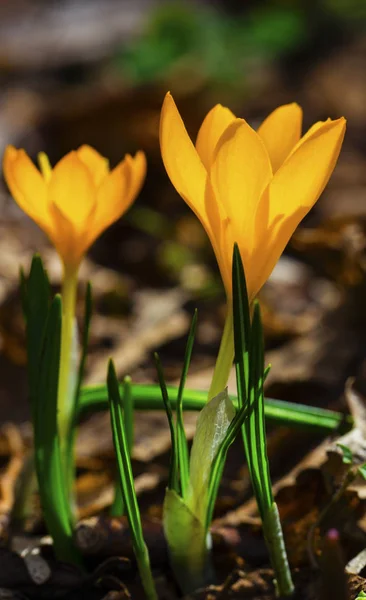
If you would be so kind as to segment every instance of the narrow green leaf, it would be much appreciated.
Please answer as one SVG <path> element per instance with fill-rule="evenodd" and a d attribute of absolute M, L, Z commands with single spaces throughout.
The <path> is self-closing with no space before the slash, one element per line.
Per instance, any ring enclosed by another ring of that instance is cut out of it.
<path fill-rule="evenodd" d="M 58 379 L 60 356 L 62 311 L 61 299 L 58 294 L 51 304 L 45 330 L 44 341 L 39 362 L 39 375 L 37 383 L 37 391 L 34 406 L 34 431 L 35 461 L 41 502 L 44 516 L 49 532 L 53 539 L 56 556 L 61 560 L 79 564 L 81 559 L 72 541 L 72 525 L 73 518 L 66 493 L 67 486 L 64 477 L 64 472 L 62 467 L 57 424 L 57 409 Z"/>
<path fill-rule="evenodd" d="M 131 392 L 131 379 L 129 376 L 125 376 L 123 383 L 123 390 L 122 403 L 126 438 L 130 456 L 131 456 L 134 439 L 134 428 L 133 405 L 133 398 Z M 115 485 L 115 492 L 113 502 L 110 509 L 110 515 L 114 517 L 121 517 L 125 511 L 122 490 L 119 481 L 119 475 Z"/>
<path fill-rule="evenodd" d="M 157 600 L 157 596 L 150 566 L 149 554 L 144 540 L 139 509 L 135 490 L 128 444 L 126 433 L 121 399 L 119 391 L 119 385 L 113 362 L 109 360 L 107 383 L 109 396 L 111 423 L 113 439 L 120 478 L 121 489 L 127 518 L 130 527 L 132 543 L 144 589 L 147 596 L 150 600 Z"/>
<path fill-rule="evenodd" d="M 249 304 L 245 276 L 239 249 L 237 243 L 234 246 L 232 270 L 233 284 L 233 308 L 234 330 L 235 366 L 237 375 L 238 397 L 239 407 L 244 405 L 248 402 L 249 370 L 249 350 L 251 330 Z"/>
<path fill-rule="evenodd" d="M 166 384 L 159 356 L 156 352 L 154 356 L 162 398 L 167 417 L 170 430 L 171 440 L 171 449 L 170 464 L 168 482 L 168 489 L 174 490 L 179 495 L 181 494 L 181 490 L 179 478 L 179 449 L 174 421 Z"/>
<path fill-rule="evenodd" d="M 220 447 L 235 416 L 235 409 L 229 397 L 226 389 L 210 401 L 207 404 L 200 413 L 197 422 L 196 430 L 192 445 L 190 461 L 190 475 L 189 486 L 186 501 L 190 509 L 204 525 L 206 522 L 207 508 L 211 468 Z"/>
<path fill-rule="evenodd" d="M 263 377 L 263 382 L 264 384 L 270 372 L 272 366 L 270 363 L 269 366 L 268 364 L 266 368 L 265 366 Z"/>
<path fill-rule="evenodd" d="M 125 376 L 123 381 L 124 387 L 123 402 L 122 400 L 124 418 L 126 435 L 127 443 L 129 450 L 130 457 L 132 451 L 134 440 L 134 401 L 132 393 L 131 386 L 132 381 L 130 376 Z"/>
<path fill-rule="evenodd" d="M 294 588 L 287 556 L 277 504 L 274 501 L 272 505 L 265 515 L 265 519 L 263 522 L 263 527 L 266 541 L 275 575 L 276 597 L 288 597 L 293 595 Z"/>
<path fill-rule="evenodd" d="M 346 433 L 352 429 L 353 419 L 351 415 L 347 415 L 331 410 L 269 398 L 265 398 L 265 417 L 270 425 L 282 425 L 311 431 L 325 436 L 330 432 Z M 81 391 L 79 416 L 91 411 L 95 412 L 108 409 L 108 393 L 106 385 L 100 383 L 99 385 L 84 387 Z M 155 384 L 132 384 L 135 410 L 161 410 L 161 391 L 159 386 Z M 186 389 L 184 395 L 184 410 L 199 411 L 207 404 L 207 391 Z M 177 388 L 173 386 L 167 386 L 172 409 L 176 408 L 177 394 Z M 236 409 L 238 405 L 237 396 L 229 395 Z"/>
<path fill-rule="evenodd" d="M 264 361 L 263 342 L 263 334 L 261 322 L 259 302 L 255 301 L 254 305 L 252 325 L 252 342 L 250 352 L 250 359 L 251 363 L 250 374 L 250 384 L 251 400 L 250 411 L 247 423 L 250 425 L 247 431 L 247 436 L 249 436 L 250 458 L 253 472 L 260 486 L 260 498 L 257 499 L 262 508 L 262 518 L 267 510 L 269 510 L 273 503 L 273 497 L 269 469 L 269 464 L 267 452 L 264 409 L 263 386 Z"/>
<path fill-rule="evenodd" d="M 38 255 L 34 255 L 31 265 L 29 276 L 26 283 L 21 284 L 23 298 L 22 302 L 25 310 L 28 366 L 28 372 L 29 392 L 32 414 L 34 413 L 37 396 L 37 385 L 38 381 L 41 355 L 46 328 L 47 318 L 50 302 L 50 288 L 47 274 L 43 266 L 42 258 Z"/>
<path fill-rule="evenodd" d="M 233 253 L 232 274 L 233 296 L 233 318 L 234 338 L 235 356 L 234 361 L 235 365 L 239 408 L 251 406 L 253 399 L 253 390 L 250 386 L 249 351 L 251 344 L 251 328 L 249 306 L 246 284 L 245 275 L 239 250 L 235 243 Z M 248 418 L 243 429 L 243 437 L 249 472 L 255 495 L 258 499 L 261 495 L 260 485 L 255 472 L 253 472 L 253 465 L 250 459 L 251 450 L 249 446 L 250 431 L 254 429 L 254 423 L 252 419 Z"/>
<path fill-rule="evenodd" d="M 264 378 L 264 348 L 262 327 L 258 302 L 254 302 L 249 347 L 249 353 L 245 354 L 243 345 L 248 340 L 244 329 L 246 325 L 238 303 L 245 288 L 245 277 L 240 255 L 234 247 L 233 264 L 233 299 L 234 321 L 235 357 L 239 406 L 248 405 L 249 413 L 243 428 L 243 437 L 246 456 L 254 492 L 263 524 L 264 534 L 275 574 L 279 596 L 290 596 L 294 590 L 285 548 L 281 525 L 276 504 L 274 503 L 271 485 L 265 432 L 263 382 Z M 245 399 L 243 396 L 244 376 L 248 385 Z"/>
<path fill-rule="evenodd" d="M 227 454 L 229 448 L 236 438 L 244 422 L 248 415 L 248 407 L 243 407 L 237 411 L 234 418 L 230 424 L 225 436 L 220 445 L 215 458 L 212 464 L 209 483 L 207 508 L 206 517 L 206 528 L 208 532 L 212 520 L 214 508 L 220 483 L 221 481 Z"/>
<path fill-rule="evenodd" d="M 184 388 L 192 354 L 196 331 L 197 323 L 197 310 L 195 310 L 188 337 L 185 353 L 183 367 L 178 390 L 176 413 L 177 422 L 176 420 L 177 441 L 179 449 L 178 453 L 179 461 L 179 467 L 181 487 L 181 494 L 183 498 L 186 496 L 189 478 L 189 459 L 188 446 L 184 427 L 183 414 L 183 396 Z"/>
<path fill-rule="evenodd" d="M 113 362 L 110 359 L 108 369 L 108 378 L 107 382 L 109 394 L 112 430 L 117 462 L 120 476 L 120 480 L 126 512 L 132 534 L 132 537 L 136 550 L 143 544 L 142 530 L 141 528 L 140 515 L 135 492 L 131 465 L 123 415 L 122 402 L 119 391 L 119 386 Z"/>

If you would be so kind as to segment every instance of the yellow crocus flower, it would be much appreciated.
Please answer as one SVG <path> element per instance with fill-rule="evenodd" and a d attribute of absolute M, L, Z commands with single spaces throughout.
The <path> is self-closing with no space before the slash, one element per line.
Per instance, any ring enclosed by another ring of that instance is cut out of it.
<path fill-rule="evenodd" d="M 167 173 L 176 190 L 197 215 L 208 234 L 216 256 L 228 298 L 231 298 L 231 274 L 233 245 L 237 241 L 245 269 L 249 297 L 252 301 L 269 276 L 298 224 L 316 202 L 327 183 L 335 166 L 342 144 L 346 123 L 344 118 L 315 123 L 301 138 L 302 110 L 296 103 L 281 106 L 269 115 L 256 132 L 244 119 L 239 119 L 227 108 L 217 104 L 207 115 L 200 128 L 195 147 L 191 141 L 172 97 L 168 92 L 165 98 L 161 113 L 160 132 L 161 153 Z"/>
<path fill-rule="evenodd" d="M 58 252 L 63 263 L 62 300 L 63 312 L 58 397 L 58 422 L 62 457 L 65 468 L 65 473 L 69 473 L 67 444 L 73 421 L 74 399 L 77 365 L 75 361 L 73 348 L 75 336 L 75 312 L 79 265 L 84 255 L 90 246 L 103 231 L 125 213 L 136 197 L 144 181 L 146 170 L 146 161 L 144 153 L 139 152 L 133 157 L 127 155 L 113 170 L 109 169 L 108 161 L 89 145 L 83 145 L 77 150 L 69 153 L 59 161 L 53 169 L 44 153 L 38 155 L 40 171 L 32 162 L 24 150 L 19 150 L 10 145 L 6 149 L 3 161 L 4 176 L 12 195 L 18 204 L 46 233 Z"/>
<path fill-rule="evenodd" d="M 18 204 L 46 233 L 56 248 L 65 266 L 70 269 L 77 268 L 83 256 L 89 247 L 104 230 L 124 214 L 136 197 L 145 178 L 146 162 L 144 154 L 140 151 L 132 158 L 129 154 L 110 172 L 108 161 L 90 146 L 85 145 L 63 157 L 52 170 L 46 156 L 42 152 L 39 156 L 40 170 L 38 170 L 24 151 L 8 146 L 5 152 L 3 163 L 4 176 L 12 195 Z"/>

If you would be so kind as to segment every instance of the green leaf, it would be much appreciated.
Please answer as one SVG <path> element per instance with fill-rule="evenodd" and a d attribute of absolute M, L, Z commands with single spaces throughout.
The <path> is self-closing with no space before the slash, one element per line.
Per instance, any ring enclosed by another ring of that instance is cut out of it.
<path fill-rule="evenodd" d="M 207 561 L 207 534 L 206 529 L 202 523 L 191 510 L 184 500 L 173 490 L 167 488 L 165 496 L 163 510 L 163 522 L 165 537 L 167 541 L 171 563 L 175 576 L 183 593 L 187 594 L 204 585 L 206 581 Z"/>
<path fill-rule="evenodd" d="M 244 315 L 249 301 L 243 297 L 246 293 L 245 276 L 240 254 L 235 244 L 233 256 L 233 298 L 235 361 L 239 406 L 248 406 L 249 413 L 242 429 L 245 451 L 251 480 L 259 511 L 262 519 L 265 538 L 274 570 L 277 584 L 278 595 L 288 596 L 294 591 L 284 543 L 282 530 L 276 504 L 274 503 L 270 477 L 266 441 L 263 386 L 264 374 L 264 346 L 259 304 L 256 300 L 253 304 L 253 313 L 250 337 L 245 329 L 248 325 L 249 313 Z M 245 308 L 243 312 L 243 301 Z"/>
<path fill-rule="evenodd" d="M 234 330 L 235 364 L 237 380 L 238 396 L 239 407 L 246 405 L 248 401 L 249 371 L 249 351 L 251 331 L 249 304 L 245 276 L 239 249 L 237 244 L 234 245 L 232 273 L 233 281 L 233 308 Z"/>
<path fill-rule="evenodd" d="M 342 454 L 342 460 L 344 464 L 352 464 L 353 462 L 353 454 L 351 449 L 343 444 L 337 443 L 336 446 L 341 450 Z"/>
<path fill-rule="evenodd" d="M 131 392 L 131 377 L 125 376 L 123 383 L 123 391 L 122 402 L 126 439 L 130 457 L 132 451 L 134 439 L 134 431 L 133 400 Z M 114 517 L 119 517 L 123 516 L 125 511 L 122 490 L 119 481 L 119 475 L 115 485 L 115 493 L 113 502 L 110 509 L 110 515 Z"/>
<path fill-rule="evenodd" d="M 263 528 L 266 541 L 275 575 L 276 596 L 283 597 L 287 597 L 292 595 L 294 591 L 294 587 L 289 566 L 278 509 L 277 505 L 274 501 L 272 505 L 266 512 L 263 524 Z"/>
<path fill-rule="evenodd" d="M 212 520 L 214 508 L 219 486 L 220 484 L 228 450 L 230 446 L 234 441 L 240 431 L 244 421 L 248 414 L 248 407 L 242 407 L 236 414 L 229 427 L 223 440 L 222 440 L 211 468 L 208 492 L 208 498 L 206 516 L 206 528 L 208 532 Z"/>
<path fill-rule="evenodd" d="M 195 310 L 189 333 L 185 352 L 184 361 L 177 397 L 176 418 L 177 418 L 176 425 L 177 438 L 180 479 L 181 485 L 181 492 L 182 498 L 186 496 L 189 478 L 189 459 L 188 446 L 184 427 L 183 414 L 183 393 L 187 375 L 191 359 L 197 324 L 197 310 Z"/>
<path fill-rule="evenodd" d="M 48 530 L 53 539 L 56 556 L 60 560 L 80 564 L 81 560 L 78 552 L 74 546 L 72 538 L 72 527 L 73 517 L 66 493 L 67 487 L 61 462 L 61 457 L 57 424 L 57 410 L 58 380 L 60 356 L 62 312 L 61 299 L 57 294 L 51 305 L 45 328 L 44 339 L 38 365 L 39 371 L 34 404 L 34 430 L 35 462 L 42 508 Z"/>
<path fill-rule="evenodd" d="M 21 277 L 21 285 L 22 303 L 26 321 L 27 354 L 28 360 L 28 370 L 29 392 L 32 414 L 34 413 L 37 396 L 37 383 L 38 383 L 41 355 L 46 328 L 47 318 L 50 302 L 50 288 L 48 278 L 41 257 L 37 254 L 33 257 L 28 280 L 25 282 L 24 273 Z"/>
<path fill-rule="evenodd" d="M 260 495 L 257 499 L 259 502 L 263 518 L 266 511 L 270 509 L 274 502 L 272 491 L 269 469 L 266 440 L 263 389 L 264 367 L 263 334 L 261 322 L 259 302 L 255 301 L 254 306 L 252 325 L 252 336 L 250 366 L 250 400 L 249 417 L 246 423 L 246 438 L 248 442 L 250 455 L 251 467 L 255 481 L 259 483 Z"/>
<path fill-rule="evenodd" d="M 139 509 L 134 484 L 129 449 L 124 420 L 122 404 L 119 389 L 119 385 L 113 362 L 109 361 L 107 382 L 109 397 L 111 421 L 113 439 L 120 478 L 120 482 L 125 510 L 131 533 L 132 543 L 144 589 L 148 598 L 152 600 L 157 600 L 157 596 L 154 582 L 151 571 L 148 551 L 144 540 Z"/>
<path fill-rule="evenodd" d="M 124 503 L 126 508 L 126 513 L 132 533 L 133 543 L 137 550 L 139 546 L 143 544 L 143 540 L 139 509 L 135 492 L 129 451 L 125 428 L 122 405 L 122 401 L 120 395 L 118 382 L 113 362 L 110 359 L 108 370 L 108 379 L 107 383 L 108 387 L 110 407 L 112 432 L 120 478 L 121 487 L 123 492 Z"/>
<path fill-rule="evenodd" d="M 196 430 L 192 445 L 190 461 L 190 473 L 189 488 L 187 496 L 187 504 L 200 521 L 205 525 L 208 499 L 210 476 L 212 466 L 218 451 L 236 414 L 235 409 L 229 397 L 226 389 L 214 398 L 203 408 L 198 417 Z"/>
<path fill-rule="evenodd" d="M 265 416 L 270 425 L 281 425 L 307 430 L 326 435 L 330 432 L 346 433 L 352 429 L 353 420 L 351 415 L 344 415 L 338 412 L 303 404 L 293 403 L 276 399 L 265 398 Z M 88 411 L 100 411 L 108 409 L 108 393 L 106 385 L 100 383 L 99 385 L 84 387 L 81 391 L 79 418 Z M 161 410 L 161 390 L 157 384 L 133 384 L 131 389 L 134 399 L 135 410 Z M 207 404 L 207 391 L 186 389 L 184 395 L 184 410 L 199 411 Z M 172 409 L 176 408 L 177 394 L 177 388 L 173 386 L 166 386 Z M 239 406 L 236 395 L 229 395 L 235 407 Z"/>
<path fill-rule="evenodd" d="M 247 291 L 245 275 L 238 245 L 234 243 L 232 270 L 233 300 L 233 318 L 234 338 L 235 356 L 234 360 L 236 373 L 236 377 L 239 407 L 248 407 L 252 408 L 253 398 L 253 387 L 250 388 L 250 375 L 249 352 L 252 344 L 249 302 Z M 246 422 L 243 432 L 243 437 L 250 476 L 254 491 L 257 501 L 261 496 L 260 486 L 253 468 L 253 464 L 250 458 L 249 438 L 248 434 L 254 426 L 253 420 L 249 418 Z"/>
<path fill-rule="evenodd" d="M 179 449 L 175 425 L 173 415 L 162 368 L 159 356 L 156 352 L 154 356 L 160 387 L 161 395 L 166 413 L 170 430 L 171 442 L 170 464 L 168 482 L 168 489 L 174 490 L 178 494 L 180 495 L 181 489 L 179 478 Z"/>

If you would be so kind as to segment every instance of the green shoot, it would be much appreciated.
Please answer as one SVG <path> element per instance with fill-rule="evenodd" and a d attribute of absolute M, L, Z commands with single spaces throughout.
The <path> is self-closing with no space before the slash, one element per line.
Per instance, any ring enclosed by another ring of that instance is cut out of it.
<path fill-rule="evenodd" d="M 112 432 L 120 478 L 120 483 L 125 510 L 130 529 L 133 548 L 140 574 L 142 583 L 148 600 L 157 600 L 157 596 L 154 582 L 151 571 L 149 555 L 143 536 L 140 514 L 135 491 L 129 449 L 122 403 L 119 391 L 119 385 L 113 362 L 110 359 L 108 369 L 108 375 L 107 382 L 109 397 Z"/>
<path fill-rule="evenodd" d="M 56 555 L 59 559 L 80 564 L 81 559 L 72 542 L 72 531 L 73 515 L 66 493 L 66 485 L 61 457 L 57 421 L 57 402 L 62 314 L 60 297 L 56 296 L 50 306 L 50 288 L 48 278 L 41 259 L 39 255 L 34 255 L 28 278 L 21 271 L 21 289 L 22 305 L 26 323 L 29 392 L 34 432 L 34 461 L 44 518 L 49 532 L 53 540 Z M 32 462 L 31 471 L 26 474 L 26 481 L 22 482 L 22 495 L 32 489 Z M 20 504 L 26 502 L 26 497 L 20 498 Z"/>
<path fill-rule="evenodd" d="M 222 476 L 228 450 L 230 446 L 236 438 L 244 422 L 247 417 L 248 411 L 247 407 L 243 407 L 237 411 L 235 417 L 231 422 L 225 436 L 220 445 L 214 460 L 212 464 L 209 482 L 208 497 L 206 520 L 206 530 L 208 531 L 210 525 L 213 517 L 213 512 L 219 486 Z"/>
<path fill-rule="evenodd" d="M 33 256 L 28 280 L 21 271 L 21 293 L 23 310 L 26 323 L 27 355 L 28 363 L 28 376 L 29 392 L 32 415 L 34 416 L 35 408 L 37 400 L 37 391 L 39 375 L 39 371 L 43 342 L 45 334 L 48 312 L 50 304 L 50 287 L 46 271 L 45 271 L 41 257 L 37 254 Z"/>
<path fill-rule="evenodd" d="M 183 393 L 191 358 L 196 331 L 197 323 L 197 310 L 195 310 L 190 329 L 184 357 L 184 362 L 178 390 L 176 412 L 176 426 L 178 447 L 179 467 L 181 487 L 181 493 L 184 498 L 186 496 L 189 478 L 189 461 L 188 446 L 184 428 L 183 413 Z"/>
<path fill-rule="evenodd" d="M 171 563 L 177 580 L 183 593 L 188 593 L 212 580 L 210 558 L 207 519 L 207 512 L 209 499 L 209 487 L 211 470 L 217 454 L 235 417 L 235 410 L 225 390 L 208 402 L 199 415 L 190 458 L 190 474 L 186 496 L 182 496 L 172 489 L 167 489 L 164 502 L 163 517 L 164 530 L 168 545 Z"/>
<path fill-rule="evenodd" d="M 126 437 L 130 456 L 131 456 L 133 446 L 134 436 L 133 398 L 131 392 L 131 378 L 127 375 L 124 379 L 123 388 L 123 394 L 122 399 L 124 419 Z M 122 516 L 124 513 L 124 505 L 122 491 L 119 481 L 119 476 L 115 485 L 114 499 L 110 511 L 110 515 L 114 517 Z"/>
<path fill-rule="evenodd" d="M 181 490 L 179 474 L 179 449 L 175 424 L 164 376 L 159 356 L 156 352 L 154 356 L 163 402 L 167 417 L 170 430 L 171 442 L 171 447 L 170 464 L 168 482 L 168 489 L 173 490 L 179 495 L 181 494 Z"/>
<path fill-rule="evenodd" d="M 264 399 L 263 392 L 264 368 L 263 338 L 260 315 L 259 304 L 255 302 L 251 327 L 244 271 L 239 250 L 235 244 L 233 255 L 233 304 L 234 326 L 235 360 L 239 406 L 248 407 L 249 413 L 242 429 L 246 456 L 254 492 L 262 520 L 264 533 L 276 579 L 276 589 L 279 596 L 290 596 L 294 589 L 289 568 L 277 506 L 274 501 L 272 493 L 266 444 L 265 429 Z"/>
<path fill-rule="evenodd" d="M 62 312 L 61 299 L 58 295 L 54 298 L 49 311 L 39 363 L 39 375 L 37 385 L 36 401 L 34 405 L 34 430 L 35 462 L 40 495 L 44 518 L 49 532 L 53 539 L 56 557 L 64 561 L 80 564 L 81 560 L 72 540 L 72 527 L 73 517 L 68 500 L 64 478 L 64 470 L 62 466 L 57 423 L 57 409 L 58 379 L 60 356 Z"/>

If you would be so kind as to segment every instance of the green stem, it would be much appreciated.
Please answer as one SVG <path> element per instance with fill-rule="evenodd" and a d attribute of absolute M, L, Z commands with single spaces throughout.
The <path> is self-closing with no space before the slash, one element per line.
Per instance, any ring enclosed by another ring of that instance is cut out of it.
<path fill-rule="evenodd" d="M 68 441 L 73 424 L 74 401 L 77 370 L 77 364 L 74 345 L 76 338 L 76 326 L 75 315 L 78 277 L 78 267 L 70 267 L 64 266 L 63 282 L 61 291 L 62 301 L 62 316 L 61 349 L 59 377 L 58 398 L 58 426 L 62 463 L 65 470 L 65 479 L 69 480 L 68 465 Z"/>
<path fill-rule="evenodd" d="M 227 314 L 223 333 L 212 379 L 208 395 L 208 401 L 210 400 L 224 390 L 227 384 L 234 357 L 234 341 L 233 318 L 233 313 L 230 307 Z"/>
<path fill-rule="evenodd" d="M 274 399 L 266 398 L 264 409 L 266 418 L 271 425 L 280 425 L 290 427 L 297 427 L 325 435 L 336 430 L 340 433 L 345 433 L 353 427 L 353 417 L 335 411 Z M 135 409 L 140 410 L 161 410 L 163 407 L 160 387 L 156 385 L 142 384 L 133 384 L 131 388 Z M 79 407 L 79 416 L 88 411 L 99 411 L 108 409 L 108 393 L 105 384 L 82 388 Z M 186 410 L 200 411 L 207 404 L 207 391 L 185 389 L 184 396 L 184 406 Z M 178 389 L 173 386 L 167 386 L 172 409 L 176 408 Z M 237 396 L 229 395 L 237 409 Z"/>

